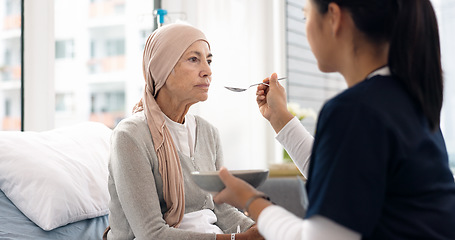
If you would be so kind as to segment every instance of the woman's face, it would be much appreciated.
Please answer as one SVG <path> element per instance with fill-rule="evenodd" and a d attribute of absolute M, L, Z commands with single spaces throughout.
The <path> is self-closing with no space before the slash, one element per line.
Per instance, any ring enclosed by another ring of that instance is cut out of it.
<path fill-rule="evenodd" d="M 306 19 L 306 28 L 307 38 L 311 49 L 317 60 L 319 69 L 323 72 L 332 72 L 336 70 L 332 67 L 333 56 L 335 52 L 333 46 L 334 45 L 331 41 L 331 30 L 329 24 L 327 24 L 328 19 L 327 14 L 321 14 L 318 10 L 313 0 L 307 0 L 303 9 L 304 15 Z"/>
<path fill-rule="evenodd" d="M 183 54 L 169 75 L 164 86 L 160 90 L 159 94 L 166 94 L 179 103 L 179 104 L 190 105 L 201 101 L 205 101 L 208 97 L 208 92 L 211 81 L 211 74 L 212 74 L 210 65 L 212 60 L 212 55 L 207 43 L 204 41 L 200 40 L 193 43 Z"/>

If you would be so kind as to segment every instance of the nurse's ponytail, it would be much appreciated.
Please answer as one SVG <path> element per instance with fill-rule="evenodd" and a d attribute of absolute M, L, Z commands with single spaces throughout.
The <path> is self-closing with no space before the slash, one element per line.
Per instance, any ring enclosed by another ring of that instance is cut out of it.
<path fill-rule="evenodd" d="M 429 121 L 430 128 L 433 130 L 439 129 L 440 119 L 440 113 L 443 101 L 443 80 L 440 56 L 440 45 L 437 20 L 432 6 L 429 0 L 397 0 L 396 11 L 395 24 L 390 40 L 389 60 L 388 61 L 392 74 L 397 77 L 405 86 L 418 104 Z"/>
<path fill-rule="evenodd" d="M 336 3 L 342 8 L 348 9 L 357 28 L 364 33 L 370 41 L 380 43 L 389 42 L 390 46 L 388 63 L 393 75 L 401 81 L 427 118 L 431 129 L 438 130 L 443 99 L 443 79 L 441 65 L 438 26 L 434 10 L 429 0 L 309 0 L 314 2 L 322 15 L 327 12 L 329 3 Z"/>

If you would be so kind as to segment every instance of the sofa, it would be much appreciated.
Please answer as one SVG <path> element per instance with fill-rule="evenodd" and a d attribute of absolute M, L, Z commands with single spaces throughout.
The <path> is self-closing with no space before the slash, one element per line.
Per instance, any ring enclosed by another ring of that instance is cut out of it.
<path fill-rule="evenodd" d="M 272 202 L 283 207 L 297 216 L 303 218 L 306 212 L 308 204 L 308 200 L 305 188 L 305 183 L 302 176 L 290 176 L 288 177 L 269 177 L 262 185 L 257 188 L 259 191 L 263 192 L 269 196 Z"/>

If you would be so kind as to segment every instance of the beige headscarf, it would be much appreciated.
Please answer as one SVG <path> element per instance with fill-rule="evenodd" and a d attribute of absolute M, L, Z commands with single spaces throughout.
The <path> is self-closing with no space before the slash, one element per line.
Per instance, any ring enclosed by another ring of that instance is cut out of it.
<path fill-rule="evenodd" d="M 145 110 L 145 114 L 159 162 L 159 171 L 162 177 L 163 183 L 163 193 L 168 209 L 164 216 L 166 222 L 169 226 L 178 227 L 183 217 L 185 209 L 184 186 L 183 175 L 177 151 L 168 128 L 167 128 L 163 114 L 155 99 L 160 89 L 165 83 L 168 76 L 182 55 L 190 45 L 199 40 L 202 40 L 208 43 L 204 34 L 199 30 L 189 25 L 183 24 L 169 24 L 154 31 L 147 39 L 143 55 L 143 71 L 145 82 L 145 86 L 143 98 L 134 107 L 133 112 L 137 112 Z"/>

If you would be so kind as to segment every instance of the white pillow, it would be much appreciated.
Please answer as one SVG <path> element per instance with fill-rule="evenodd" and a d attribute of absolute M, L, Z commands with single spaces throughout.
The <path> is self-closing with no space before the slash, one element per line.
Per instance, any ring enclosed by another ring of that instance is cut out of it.
<path fill-rule="evenodd" d="M 100 123 L 90 122 L 85 122 L 73 126 L 42 132 L 0 132 L 0 188 L 11 201 L 32 221 L 44 230 L 50 230 L 69 223 L 108 214 L 108 207 L 109 195 L 107 186 L 108 176 L 109 141 L 112 130 Z"/>

